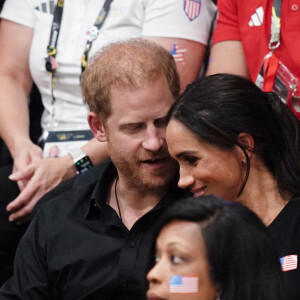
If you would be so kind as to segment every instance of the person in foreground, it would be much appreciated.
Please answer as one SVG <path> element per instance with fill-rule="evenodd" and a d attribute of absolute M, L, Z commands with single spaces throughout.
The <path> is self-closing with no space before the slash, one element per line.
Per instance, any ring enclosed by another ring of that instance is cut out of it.
<path fill-rule="evenodd" d="M 271 236 L 267 229 L 254 213 L 242 205 L 223 201 L 213 195 L 195 199 L 191 198 L 176 203 L 168 208 L 159 222 L 156 238 L 155 264 L 148 274 L 149 288 L 147 294 L 148 300 L 164 299 L 217 300 L 283 300 L 282 295 L 283 281 L 277 252 Z"/>
<path fill-rule="evenodd" d="M 102 50 L 83 74 L 81 83 L 85 100 L 89 106 L 88 122 L 95 137 L 101 142 L 106 142 L 111 160 L 96 166 L 73 181 L 73 186 L 41 207 L 30 225 L 17 250 L 13 277 L 5 283 L 0 291 L 0 299 L 129 299 L 144 299 L 146 287 L 146 273 L 149 268 L 149 258 L 153 225 L 169 203 L 181 196 L 176 184 L 177 164 L 169 155 L 165 138 L 167 113 L 180 91 L 179 79 L 174 60 L 170 53 L 156 43 L 140 39 L 135 39 L 113 44 Z"/>
<path fill-rule="evenodd" d="M 279 253 L 288 293 L 285 299 L 300 299 L 300 291 L 299 286 L 300 274 L 298 259 L 300 252 L 300 123 L 287 106 L 279 100 L 276 95 L 262 92 L 255 84 L 244 78 L 233 75 L 223 74 L 217 74 L 205 78 L 189 86 L 184 93 L 176 102 L 170 112 L 166 136 L 170 155 L 177 160 L 180 166 L 180 179 L 178 185 L 184 189 L 189 188 L 195 197 L 211 194 L 215 194 L 225 200 L 240 202 L 255 212 L 269 229 L 274 238 Z"/>

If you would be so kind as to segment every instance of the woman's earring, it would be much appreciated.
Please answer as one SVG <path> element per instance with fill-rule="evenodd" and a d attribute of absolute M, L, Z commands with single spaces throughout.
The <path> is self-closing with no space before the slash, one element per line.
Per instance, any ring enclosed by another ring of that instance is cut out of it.
<path fill-rule="evenodd" d="M 247 162 L 246 159 L 243 159 L 242 162 L 244 164 L 248 163 Z"/>

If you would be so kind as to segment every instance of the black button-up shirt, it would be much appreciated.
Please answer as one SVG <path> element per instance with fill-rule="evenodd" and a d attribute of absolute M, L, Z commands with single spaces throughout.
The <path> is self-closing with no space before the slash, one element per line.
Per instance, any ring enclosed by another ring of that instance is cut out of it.
<path fill-rule="evenodd" d="M 182 194 L 175 184 L 170 186 L 168 194 L 150 211 L 138 220 L 129 231 L 125 226 L 114 210 L 106 204 L 106 200 L 109 188 L 116 175 L 116 171 L 112 163 L 108 162 L 95 167 L 88 172 L 79 176 L 68 189 L 41 207 L 19 245 L 16 256 L 14 275 L 2 288 L 0 295 L 0 299 L 98 299 L 144 299 L 146 287 L 146 273 L 149 267 L 149 263 L 154 225 L 166 206 L 176 199 L 181 198 Z"/>

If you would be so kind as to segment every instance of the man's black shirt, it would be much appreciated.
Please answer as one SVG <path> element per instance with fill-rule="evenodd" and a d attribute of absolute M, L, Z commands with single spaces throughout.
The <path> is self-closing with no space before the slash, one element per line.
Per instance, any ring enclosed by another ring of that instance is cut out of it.
<path fill-rule="evenodd" d="M 177 198 L 181 197 L 183 192 L 177 188 L 176 183 L 170 186 L 169 192 L 153 209 L 138 220 L 129 231 L 119 219 L 117 214 L 106 202 L 108 191 L 116 175 L 116 171 L 112 163 L 108 162 L 95 167 L 85 174 L 79 176 L 67 190 L 42 206 L 19 245 L 16 256 L 14 275 L 2 288 L 0 295 L 0 299 L 98 299 L 144 299 L 146 287 L 146 273 L 149 267 L 149 260 L 155 224 L 165 207 Z"/>

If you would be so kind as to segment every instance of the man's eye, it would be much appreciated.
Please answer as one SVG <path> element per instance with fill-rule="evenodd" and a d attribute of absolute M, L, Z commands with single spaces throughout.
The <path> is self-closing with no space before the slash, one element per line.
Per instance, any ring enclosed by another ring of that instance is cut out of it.
<path fill-rule="evenodd" d="M 161 128 L 166 127 L 167 125 L 167 117 L 166 117 L 159 119 L 155 120 L 155 126 Z"/>
<path fill-rule="evenodd" d="M 184 262 L 184 259 L 181 257 L 177 255 L 171 255 L 171 256 L 170 258 L 172 263 L 175 264 L 179 264 Z"/>
<path fill-rule="evenodd" d="M 136 124 L 129 124 L 123 127 L 123 130 L 129 132 L 135 132 L 140 130 L 141 128 L 142 130 L 143 125 L 138 123 Z"/>

